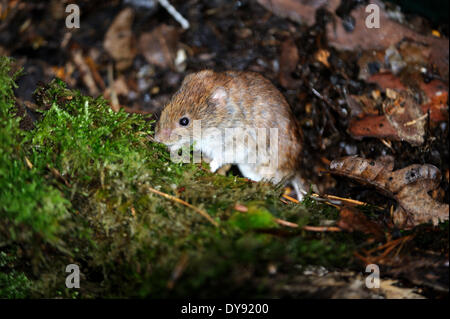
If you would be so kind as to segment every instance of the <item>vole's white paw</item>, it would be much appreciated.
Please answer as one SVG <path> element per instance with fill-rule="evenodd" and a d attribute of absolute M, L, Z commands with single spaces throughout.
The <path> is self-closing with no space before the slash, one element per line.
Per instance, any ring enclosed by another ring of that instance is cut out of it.
<path fill-rule="evenodd" d="M 297 198 L 297 200 L 301 202 L 304 198 L 304 194 L 305 195 L 307 194 L 303 192 L 296 192 Z"/>
<path fill-rule="evenodd" d="M 299 178 L 292 181 L 292 184 L 294 187 L 295 192 L 297 196 L 297 200 L 300 201 L 302 201 L 307 193 L 306 189 L 301 179 Z"/>
<path fill-rule="evenodd" d="M 210 167 L 210 171 L 214 173 L 215 172 L 222 166 L 222 163 L 218 162 L 220 161 L 213 160 L 209 163 Z"/>

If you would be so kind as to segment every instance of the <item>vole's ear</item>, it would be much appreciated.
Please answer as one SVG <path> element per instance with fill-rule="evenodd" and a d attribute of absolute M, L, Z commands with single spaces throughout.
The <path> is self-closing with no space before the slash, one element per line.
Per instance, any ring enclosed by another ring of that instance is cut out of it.
<path fill-rule="evenodd" d="M 202 71 L 191 73 L 185 76 L 182 83 L 185 84 L 190 82 L 195 79 L 203 80 L 205 78 L 214 74 L 215 73 L 211 70 L 202 70 Z"/>
<path fill-rule="evenodd" d="M 225 88 L 223 87 L 219 87 L 215 88 L 211 95 L 209 99 L 209 102 L 217 107 L 222 107 L 226 106 L 228 97 L 228 94 Z"/>
<path fill-rule="evenodd" d="M 194 77 L 195 77 L 196 73 L 191 73 L 187 75 L 186 75 L 183 80 L 182 82 L 182 86 L 183 85 L 190 82 Z"/>

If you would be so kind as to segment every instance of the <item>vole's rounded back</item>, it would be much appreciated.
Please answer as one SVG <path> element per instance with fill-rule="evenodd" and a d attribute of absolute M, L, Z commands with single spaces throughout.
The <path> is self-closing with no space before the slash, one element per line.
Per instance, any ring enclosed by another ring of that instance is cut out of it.
<path fill-rule="evenodd" d="M 297 174 L 302 146 L 300 128 L 285 98 L 271 82 L 258 73 L 229 71 L 219 73 L 211 70 L 205 70 L 200 72 L 188 75 L 183 81 L 181 86 L 163 110 L 156 128 L 156 139 L 170 146 L 177 145 L 171 137 L 173 131 L 180 128 L 189 129 L 195 120 L 201 120 L 202 129 L 207 128 L 254 128 L 277 129 L 278 133 L 278 172 L 274 178 L 275 183 L 285 177 Z M 252 167 L 248 165 L 240 169 L 249 171 L 258 170 L 258 166 Z M 210 155 L 215 153 L 210 150 L 203 150 Z M 258 174 L 249 173 L 254 180 Z M 208 139 L 206 135 L 201 138 Z"/>

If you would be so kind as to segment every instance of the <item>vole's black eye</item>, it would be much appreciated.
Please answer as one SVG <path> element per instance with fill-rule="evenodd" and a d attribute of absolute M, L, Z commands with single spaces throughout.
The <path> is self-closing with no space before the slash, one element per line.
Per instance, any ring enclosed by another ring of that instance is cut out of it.
<path fill-rule="evenodd" d="M 190 122 L 188 118 L 186 117 L 184 117 L 180 119 L 179 124 L 182 126 L 187 126 L 189 123 Z"/>

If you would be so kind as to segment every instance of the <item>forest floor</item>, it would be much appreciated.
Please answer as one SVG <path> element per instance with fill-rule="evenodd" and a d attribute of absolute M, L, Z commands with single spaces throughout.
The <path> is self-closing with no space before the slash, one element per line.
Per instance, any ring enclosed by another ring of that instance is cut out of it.
<path fill-rule="evenodd" d="M 340 1 L 316 2 L 292 7 L 292 0 L 254 1 L 170 1 L 191 25 L 185 31 L 164 8 L 151 1 L 78 1 L 81 11 L 80 29 L 66 29 L 64 1 L 1 1 L 0 54 L 14 59 L 0 59 L 0 298 L 191 297 L 391 298 L 448 298 L 449 280 L 448 186 L 449 182 L 448 105 L 448 26 L 413 14 L 405 14 L 391 4 L 382 5 L 381 31 L 392 36 L 380 37 L 363 27 L 364 6 L 351 1 L 351 6 L 340 5 Z M 305 142 L 303 173 L 311 183 L 311 191 L 303 202 L 297 203 L 283 187 L 248 181 L 234 167 L 223 176 L 209 173 L 208 164 L 178 164 L 171 162 L 166 148 L 152 140 L 155 119 L 187 73 L 207 68 L 257 71 L 271 80 L 287 99 L 301 125 Z M 81 271 L 80 289 L 68 289 L 65 284 L 68 264 L 77 264 Z M 367 265 L 377 265 L 381 277 L 380 288 L 367 288 L 366 279 L 374 270 Z"/>

